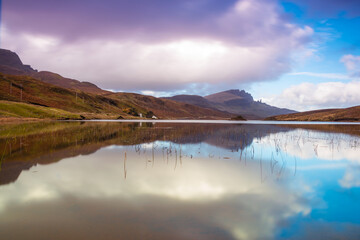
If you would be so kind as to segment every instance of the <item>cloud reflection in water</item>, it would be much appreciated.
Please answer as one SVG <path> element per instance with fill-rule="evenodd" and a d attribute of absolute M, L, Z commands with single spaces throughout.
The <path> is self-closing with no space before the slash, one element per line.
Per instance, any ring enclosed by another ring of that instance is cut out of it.
<path fill-rule="evenodd" d="M 279 237 L 283 231 L 293 224 L 294 219 L 310 219 L 315 208 L 326 208 L 327 204 L 317 192 L 324 187 L 323 176 L 314 171 L 314 182 L 308 174 L 310 166 L 325 166 L 321 171 L 329 171 L 328 165 L 337 162 L 344 164 L 340 169 L 347 169 L 342 179 L 337 178 L 338 174 L 328 175 L 344 188 L 357 187 L 358 181 L 352 167 L 345 167 L 359 164 L 355 155 L 358 146 L 354 146 L 357 136 L 320 131 L 275 127 L 249 126 L 234 125 L 236 126 L 219 126 L 208 129 L 206 134 L 195 133 L 191 130 L 199 129 L 199 126 L 176 130 L 148 126 L 139 133 L 136 127 L 129 127 L 132 137 L 148 139 L 134 144 L 122 144 L 116 143 L 126 132 L 117 135 L 110 132 L 114 139 L 102 136 L 104 146 L 96 142 L 97 150 L 89 151 L 91 145 L 86 145 L 87 155 L 71 155 L 55 164 L 32 166 L 29 171 L 23 171 L 15 183 L 0 186 L 0 223 L 3 237 L 14 239 L 20 239 L 30 236 L 39 239 L 51 236 L 52 239 L 72 239 L 76 238 L 99 239 L 120 239 L 270 239 Z M 247 140 L 243 141 L 238 137 L 247 135 Z M 96 131 L 85 130 L 87 133 L 96 134 Z M 331 154 L 322 149 L 332 149 Z M 317 144 L 317 153 L 313 147 Z M 163 135 L 154 134 L 161 131 Z"/>

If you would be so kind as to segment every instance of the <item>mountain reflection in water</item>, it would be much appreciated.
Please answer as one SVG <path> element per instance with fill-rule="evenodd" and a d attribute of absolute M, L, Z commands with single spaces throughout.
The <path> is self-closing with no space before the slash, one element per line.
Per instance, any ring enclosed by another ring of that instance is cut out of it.
<path fill-rule="evenodd" d="M 3 239 L 211 239 L 278 239 L 335 238 L 358 239 L 360 235 L 360 217 L 356 214 L 360 209 L 358 202 L 360 197 L 360 125 L 272 125 L 171 123 L 71 122 L 41 122 L 28 124 L 4 124 L 0 126 L 0 232 Z"/>

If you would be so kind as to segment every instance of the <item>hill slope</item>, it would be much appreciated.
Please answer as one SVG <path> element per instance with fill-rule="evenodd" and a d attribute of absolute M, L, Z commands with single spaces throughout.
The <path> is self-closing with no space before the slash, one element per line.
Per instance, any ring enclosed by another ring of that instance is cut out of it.
<path fill-rule="evenodd" d="M 198 106 L 211 109 L 216 109 L 212 104 L 212 103 L 203 97 L 202 96 L 194 95 L 175 95 L 177 96 L 170 97 L 166 97 L 163 99 L 170 99 L 178 102 L 182 102 L 195 105 Z"/>
<path fill-rule="evenodd" d="M 356 106 L 356 107 L 347 108 L 343 109 L 330 109 L 310 111 L 298 113 L 281 115 L 277 116 L 273 116 L 265 119 L 267 120 L 284 121 L 360 121 L 360 106 Z"/>
<path fill-rule="evenodd" d="M 171 100 L 163 99 L 132 93 L 117 93 L 107 92 L 103 94 L 97 94 L 55 86 L 55 85 L 46 83 L 32 77 L 24 76 L 4 75 L 0 74 L 0 100 L 26 103 L 44 107 L 61 109 L 73 113 L 80 114 L 87 118 L 110 118 L 112 119 L 120 117 L 125 118 L 132 118 L 137 117 L 141 114 L 145 117 L 147 113 L 152 112 L 151 114 L 161 118 L 187 118 L 196 119 L 200 118 L 213 119 L 223 119 L 230 118 L 231 114 L 203 108 L 189 104 L 176 102 Z"/>
<path fill-rule="evenodd" d="M 231 118 L 232 114 L 223 112 L 217 110 L 205 108 L 186 103 L 174 101 L 169 99 L 156 98 L 152 96 L 147 96 L 139 94 L 131 93 L 112 93 L 104 95 L 104 96 L 124 102 L 129 103 L 134 106 L 137 106 L 137 109 L 140 109 L 143 113 L 147 111 L 151 111 L 157 116 L 161 118 L 171 118 L 194 119 L 222 119 Z"/>
<path fill-rule="evenodd" d="M 5 100 L 15 102 L 21 102 L 38 106 L 61 109 L 69 112 L 83 114 L 81 113 L 96 114 L 103 114 L 108 113 L 118 115 L 127 115 L 122 111 L 120 103 L 108 98 L 102 96 L 70 89 L 63 88 L 50 84 L 46 83 L 28 76 L 22 76 L 4 75 L 0 74 L 0 100 Z"/>
<path fill-rule="evenodd" d="M 29 76 L 31 76 L 44 82 L 52 84 L 61 87 L 71 89 L 78 90 L 90 93 L 99 94 L 105 94 L 109 92 L 104 90 L 103 90 L 94 84 L 93 84 L 89 82 L 80 82 L 80 81 L 68 78 L 65 78 L 58 74 L 46 71 L 43 71 L 39 72 L 33 73 Z"/>

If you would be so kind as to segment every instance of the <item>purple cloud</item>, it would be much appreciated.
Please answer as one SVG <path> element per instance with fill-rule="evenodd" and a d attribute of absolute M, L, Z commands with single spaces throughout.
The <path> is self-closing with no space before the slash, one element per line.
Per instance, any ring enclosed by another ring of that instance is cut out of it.
<path fill-rule="evenodd" d="M 292 69 L 292 54 L 306 50 L 306 45 L 311 39 L 313 31 L 310 27 L 293 24 L 287 19 L 275 0 L 226 0 L 222 1 L 214 0 L 156 0 L 152 1 L 140 0 L 69 1 L 69 0 L 55 1 L 35 0 L 31 1 L 7 0 L 4 4 L 4 21 L 5 25 L 4 46 L 19 53 L 25 63 L 31 63 L 35 68 L 57 72 L 65 76 L 95 83 L 102 87 L 121 90 L 181 90 L 192 84 L 199 86 L 220 86 L 233 87 L 258 81 L 272 80 Z"/>
<path fill-rule="evenodd" d="M 240 14 L 231 14 L 231 10 L 240 2 L 245 3 L 249 1 L 223 0 L 200 0 L 196 1 L 190 0 L 152 0 L 151 2 L 142 0 L 79 0 L 75 1 L 63 0 L 34 0 L 30 1 L 14 0 L 4 0 L 4 21 L 7 27 L 15 32 L 28 32 L 34 34 L 52 35 L 67 41 L 89 39 L 131 39 L 140 42 L 177 40 L 190 37 L 201 38 L 211 38 L 253 45 L 265 40 L 263 36 L 270 38 L 291 34 L 293 30 L 285 25 L 277 22 L 264 21 L 260 15 L 267 11 L 269 0 L 253 1 L 253 9 L 244 11 Z M 271 4 L 278 17 L 278 21 L 282 19 L 281 11 Z M 261 32 L 255 29 L 262 26 Z M 248 16 L 254 13 L 258 16 Z"/>
<path fill-rule="evenodd" d="M 79 0 L 75 1 L 63 0 L 55 0 L 51 1 L 45 0 L 21 1 L 23 0 L 4 0 L 4 11 L 6 15 L 5 22 L 11 30 L 27 31 L 32 33 L 47 34 L 55 35 L 59 37 L 67 39 L 96 38 L 137 38 L 137 40 L 144 38 L 148 40 L 163 38 L 178 38 L 187 35 L 191 35 L 206 36 L 213 27 L 211 19 L 215 18 L 225 12 L 235 4 L 237 0 L 200 0 L 196 1 L 190 0 L 154 0 L 150 1 L 138 0 L 106 0 L 102 1 L 94 0 Z"/>

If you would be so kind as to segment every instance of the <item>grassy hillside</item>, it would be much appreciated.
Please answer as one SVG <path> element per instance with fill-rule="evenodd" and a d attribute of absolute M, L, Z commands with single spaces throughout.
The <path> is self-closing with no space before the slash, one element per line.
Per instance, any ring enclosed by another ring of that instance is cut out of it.
<path fill-rule="evenodd" d="M 282 115 L 266 118 L 266 120 L 285 121 L 360 121 L 360 106 L 356 106 L 356 107 L 347 108 L 343 109 L 330 109 L 310 111 L 298 113 Z"/>
<path fill-rule="evenodd" d="M 31 104 L 22 103 L 18 102 L 13 102 L 0 100 L 0 117 L 13 118 L 29 118 L 52 119 L 62 120 L 67 119 L 81 119 L 81 116 L 79 114 L 75 114 L 59 109 L 46 107 L 38 106 Z"/>
<path fill-rule="evenodd" d="M 24 76 L 6 75 L 0 74 L 0 100 L 25 103 L 48 108 L 54 108 L 84 116 L 88 119 L 99 118 L 105 119 L 128 118 L 138 118 L 140 114 L 151 117 L 154 115 L 160 118 L 188 118 L 195 119 L 199 118 L 218 119 L 231 118 L 230 114 L 214 110 L 206 109 L 188 104 L 179 102 L 131 93 L 122 93 L 102 92 L 102 94 L 98 94 L 56 86 L 28 76 Z M 19 111 L 16 115 L 20 116 Z M 24 114 L 23 117 L 29 117 Z"/>
<path fill-rule="evenodd" d="M 58 87 L 54 85 L 45 83 L 39 80 L 26 76 L 0 75 L 0 100 L 5 100 L 9 101 L 22 102 L 39 106 L 55 108 L 61 109 L 69 112 L 81 114 L 81 113 L 88 114 L 99 114 L 110 113 L 118 116 L 121 115 L 127 115 L 122 111 L 121 104 L 111 99 L 102 96 L 64 88 Z"/>

